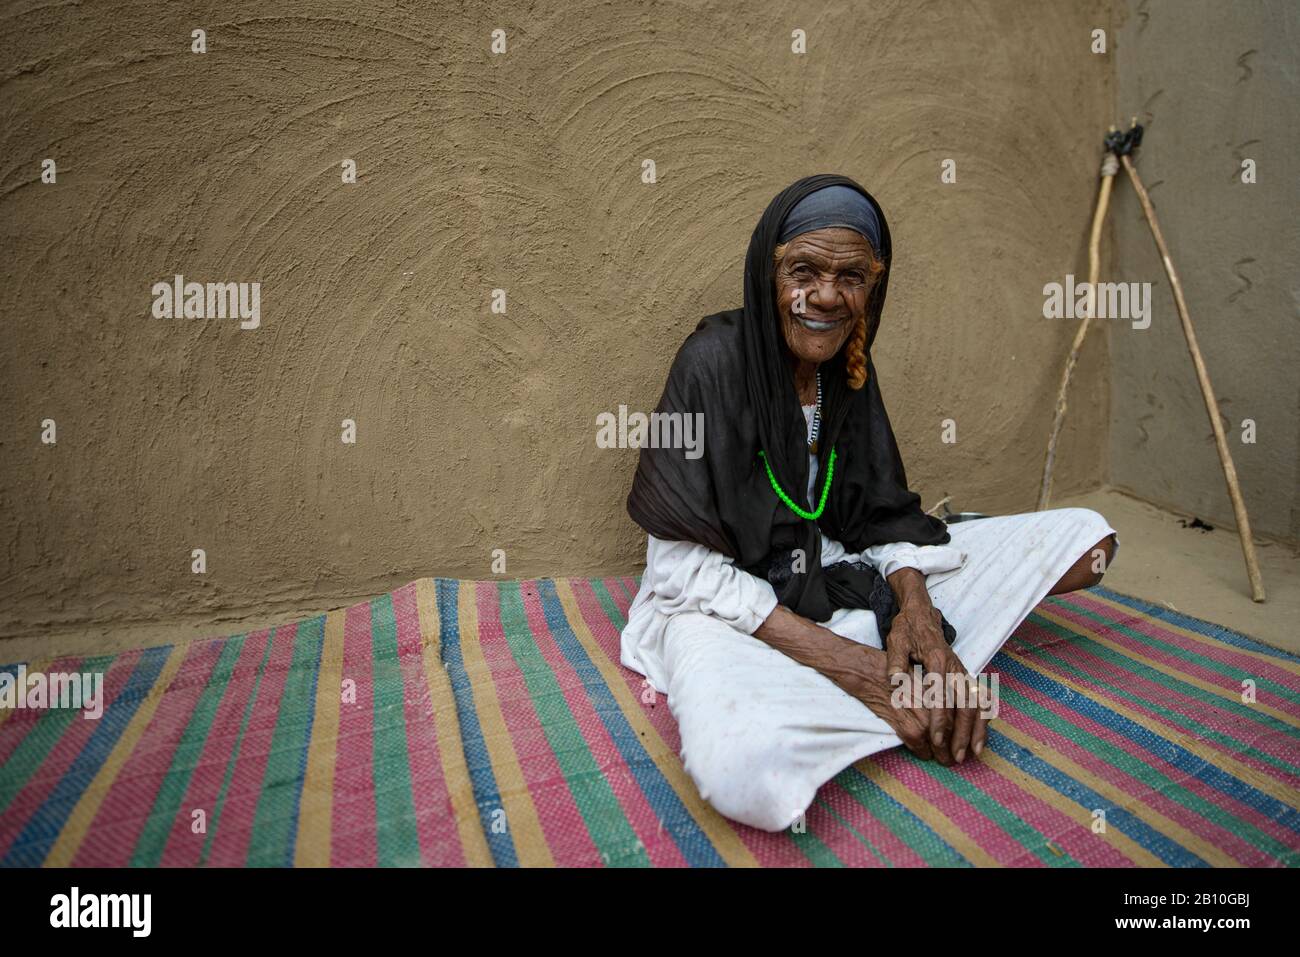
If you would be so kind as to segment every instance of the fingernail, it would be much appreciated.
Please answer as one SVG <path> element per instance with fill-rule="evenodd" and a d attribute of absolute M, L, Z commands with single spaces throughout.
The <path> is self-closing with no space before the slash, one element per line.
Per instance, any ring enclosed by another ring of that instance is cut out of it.
<path fill-rule="evenodd" d="M 958 762 L 964 761 L 965 756 L 966 752 L 965 748 L 960 748 L 956 753 L 955 757 Z"/>
<path fill-rule="evenodd" d="M 978 756 L 982 754 L 983 745 L 982 741 L 975 743 L 973 747 L 975 755 Z"/>
<path fill-rule="evenodd" d="M 943 732 L 939 731 L 936 736 L 935 740 L 936 746 L 943 746 L 945 736 Z"/>

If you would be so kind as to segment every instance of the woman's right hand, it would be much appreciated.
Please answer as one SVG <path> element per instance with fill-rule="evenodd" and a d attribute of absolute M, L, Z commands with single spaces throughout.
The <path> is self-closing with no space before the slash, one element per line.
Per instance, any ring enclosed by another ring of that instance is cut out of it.
<path fill-rule="evenodd" d="M 891 682 L 886 654 L 884 651 L 867 646 L 859 646 L 862 656 L 862 663 L 859 669 L 859 687 L 852 693 L 876 715 L 886 721 L 910 751 L 926 761 L 935 758 L 931 744 L 931 717 L 926 709 L 896 706 L 893 700 L 896 690 Z"/>

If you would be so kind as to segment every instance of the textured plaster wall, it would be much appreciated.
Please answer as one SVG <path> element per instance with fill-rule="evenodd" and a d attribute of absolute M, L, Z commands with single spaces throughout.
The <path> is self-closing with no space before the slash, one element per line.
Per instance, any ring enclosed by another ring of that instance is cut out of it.
<path fill-rule="evenodd" d="M 508 577 L 638 570 L 644 539 L 623 510 L 636 452 L 595 447 L 598 412 L 652 409 L 674 351 L 702 315 L 740 304 L 744 250 L 761 209 L 782 186 L 812 171 L 842 171 L 880 197 L 892 224 L 897 259 L 876 360 L 913 484 L 928 505 L 950 493 L 958 507 L 1002 512 L 1032 508 L 1060 365 L 1074 325 L 1041 318 L 1043 283 L 1084 272 L 1100 132 L 1113 115 L 1112 56 L 1090 53 L 1090 30 L 1110 26 L 1110 4 L 934 3 L 607 3 L 187 5 L 109 1 L 93 4 L 10 3 L 0 23 L 0 311 L 5 343 L 0 355 L 0 635 L 71 623 L 141 621 L 337 603 L 423 575 L 491 578 L 492 549 L 505 550 Z M 1098 485 L 1106 469 L 1106 336 L 1089 341 L 1060 454 L 1058 494 Z M 191 280 L 261 282 L 261 328 L 241 331 L 233 321 L 153 319 L 151 286 L 178 273 Z M 207 29 L 207 54 L 189 52 L 193 29 Z M 42 159 L 57 160 L 57 183 L 40 183 Z M 192 549 L 206 549 L 207 574 L 191 574 Z M 356 445 L 340 442 L 342 419 L 356 420 Z M 807 31 L 808 54 L 791 54 L 794 29 Z M 355 159 L 359 182 L 343 185 L 340 163 Z M 40 443 L 44 419 L 56 420 L 57 445 Z M 495 28 L 509 37 L 504 56 L 488 51 Z M 492 289 L 506 289 L 506 314 L 490 311 Z M 940 183 L 941 162 L 956 160 L 957 183 Z M 957 443 L 939 441 L 945 418 L 957 422 Z M 642 183 L 642 160 L 656 161 L 658 182 Z"/>
<path fill-rule="evenodd" d="M 1117 5 L 1116 71 L 1119 112 L 1138 115 L 1148 126 L 1138 168 L 1148 188 L 1177 269 L 1214 388 L 1255 532 L 1296 542 L 1300 535 L 1300 287 L 1296 265 L 1300 258 L 1300 130 L 1295 123 L 1300 90 L 1296 51 L 1300 38 L 1300 5 L 1284 0 L 1225 5 L 1204 0 Z M 1235 525 L 1211 430 L 1168 283 L 1138 201 L 1124 177 L 1117 185 L 1114 221 L 1116 280 L 1154 282 L 1152 327 L 1139 332 L 1117 324 L 1111 330 L 1112 395 L 1110 440 L 1113 484 L 1156 503 L 1191 512 L 1218 525 Z M 1241 180 L 1243 159 L 1255 160 L 1257 181 L 1248 185 Z M 1245 419 L 1255 422 L 1256 442 L 1242 442 Z"/>

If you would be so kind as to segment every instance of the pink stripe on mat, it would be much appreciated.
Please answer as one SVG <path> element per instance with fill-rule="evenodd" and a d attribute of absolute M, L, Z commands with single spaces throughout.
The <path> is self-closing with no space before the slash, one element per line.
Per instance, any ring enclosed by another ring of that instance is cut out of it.
<path fill-rule="evenodd" d="M 271 640 L 271 653 L 262 677 L 228 790 L 220 812 L 219 827 L 212 842 L 209 863 L 215 866 L 242 866 L 247 860 L 258 803 L 263 791 L 263 783 L 286 680 L 292 660 L 298 623 L 277 628 Z"/>
<path fill-rule="evenodd" d="M 336 866 L 377 867 L 378 861 L 374 766 L 374 688 L 373 684 L 372 613 L 370 603 L 348 608 L 345 617 L 342 680 L 355 682 L 355 703 L 341 702 L 331 818 L 331 865 Z"/>
<path fill-rule="evenodd" d="M 599 861 L 599 855 L 544 731 L 526 682 L 504 635 L 500 614 L 498 590 L 494 583 L 466 584 L 474 589 L 479 628 L 479 650 L 488 668 L 502 718 L 508 731 L 525 785 L 532 799 L 539 823 L 555 863 L 562 866 L 574 866 Z M 507 783 L 498 779 L 497 786 L 504 791 Z"/>
<path fill-rule="evenodd" d="M 619 589 L 607 588 L 615 599 L 621 611 L 625 617 L 639 589 L 639 584 L 633 577 L 625 577 L 618 579 L 624 593 L 620 598 L 616 593 Z"/>
<path fill-rule="evenodd" d="M 1232 834 L 1141 781 L 1096 756 L 1003 700 L 1000 706 L 1001 716 L 1020 731 L 1042 742 L 1127 795 L 1132 797 L 1246 864 L 1269 859 Z M 1117 737 L 1081 715 L 1072 715 L 1075 725 L 1118 745 Z M 1050 700 L 1029 688 L 1018 686 L 1014 690 L 1061 715 L 1063 709 L 1054 706 Z M 1186 778 L 1177 782 L 1190 791 L 1206 796 L 1204 786 L 1197 787 L 1195 779 Z M 1171 767 L 1148 752 L 1147 763 L 1163 772 Z M 1227 800 L 1226 796 L 1215 794 L 1213 800 L 1221 804 Z M 1188 848 L 1189 853 L 1197 853 L 1194 849 Z"/>
<path fill-rule="evenodd" d="M 898 838 L 844 787 L 832 780 L 820 790 L 814 803 L 814 809 L 825 801 L 851 827 L 868 839 L 890 866 L 923 866 L 926 862 L 919 854 Z M 877 863 L 876 856 L 868 853 L 869 863 Z M 859 840 L 850 834 L 855 843 Z"/>
<path fill-rule="evenodd" d="M 1070 593 L 1067 600 L 1071 603 L 1088 609 L 1107 619 L 1104 624 L 1091 619 L 1086 620 L 1090 628 L 1105 631 L 1108 638 L 1119 636 L 1130 643 L 1133 639 L 1118 632 L 1121 626 L 1176 646 L 1193 647 L 1197 653 L 1218 662 L 1290 687 L 1295 685 L 1298 675 L 1280 667 L 1274 662 L 1247 654 L 1209 636 L 1200 636 L 1199 640 L 1190 639 L 1160 624 L 1157 619 L 1140 615 L 1136 617 L 1124 615 L 1111 606 L 1105 605 L 1085 592 Z M 1066 612 L 1073 616 L 1079 614 L 1057 603 L 1052 603 L 1051 610 Z M 1285 703 L 1300 710 L 1300 701 L 1287 699 Z"/>
<path fill-rule="evenodd" d="M 1014 809 L 1014 813 L 1046 838 L 1054 843 L 1083 866 L 1117 867 L 1132 866 L 1134 862 L 1110 844 L 1092 834 L 1090 827 L 1064 813 L 1042 799 L 1025 790 L 998 770 L 986 764 L 981 764 L 977 786 L 1005 808 Z M 1086 816 L 1087 812 L 1081 809 L 1080 814 Z"/>
<path fill-rule="evenodd" d="M 1115 629 L 1105 634 L 1108 640 L 1124 649 L 1136 658 L 1160 664 L 1234 695 L 1240 695 L 1242 688 L 1240 680 L 1222 674 L 1195 662 L 1190 662 L 1166 651 L 1142 642 Z M 1258 702 L 1276 708 L 1285 713 L 1300 717 L 1300 701 L 1282 697 L 1264 688 L 1259 688 L 1257 694 Z M 1097 623 L 1080 613 L 1058 605 L 1052 608 L 1053 612 L 1074 623 L 1089 628 L 1097 628 Z M 1258 677 L 1258 669 L 1243 668 L 1249 676 Z"/>
<path fill-rule="evenodd" d="M 1026 866 L 1046 866 L 1036 858 L 1031 861 L 1020 860 L 1023 856 L 1024 846 L 972 803 L 944 786 L 914 762 L 904 756 L 900 748 L 873 755 L 873 761 L 902 784 L 940 810 L 962 830 L 970 840 L 990 855 L 998 864 L 1005 865 L 1016 862 Z M 980 784 L 971 780 L 972 785 L 978 788 Z M 967 774 L 968 780 L 975 775 Z"/>
<path fill-rule="evenodd" d="M 0 858 L 4 857 L 33 814 L 40 808 L 81 752 L 99 725 L 99 721 L 79 715 L 71 719 L 71 724 L 0 816 Z M 122 656 L 111 664 L 104 676 L 102 692 L 104 711 L 108 708 L 125 686 L 139 659 L 139 652 L 133 652 Z M 0 735 L 13 724 L 29 715 L 32 719 L 23 723 L 32 727 L 45 711 L 25 710 L 14 713 L 0 729 Z M 64 673 L 76 670 L 80 663 L 78 659 L 64 659 L 58 666 L 52 665 L 47 673 Z M 14 746 L 30 731 L 30 727 L 16 730 L 12 737 Z M 0 759 L 1 766 L 9 755 L 5 754 Z"/>
<path fill-rule="evenodd" d="M 399 659 L 403 681 L 408 753 L 417 831 L 423 864 L 433 866 L 463 866 L 465 862 L 458 831 L 447 823 L 454 820 L 454 810 L 443 774 L 433 715 L 433 704 L 424 665 L 415 585 L 412 583 L 394 592 L 392 597 Z"/>
<path fill-rule="evenodd" d="M 201 641 L 190 646 L 170 686 L 164 692 L 151 719 L 135 749 L 108 791 L 84 840 L 72 862 L 73 866 L 123 867 L 127 865 L 158 795 L 180 740 L 221 651 L 221 641 Z"/>
<path fill-rule="evenodd" d="M 1280 760 L 1291 762 L 1295 759 L 1295 743 L 1282 732 L 1253 722 L 1247 724 L 1223 708 L 1201 702 L 1173 689 L 1124 671 L 1076 644 L 1052 646 L 1053 653 L 1097 681 L 1118 684 L 1133 696 L 1127 697 L 1096 684 L 1088 684 L 1091 698 L 1101 703 L 1113 702 L 1147 718 L 1172 734 L 1192 734 L 1168 716 L 1159 713 L 1146 702 L 1164 707 Z M 1232 746 L 1198 737 L 1198 746 L 1210 752 L 1230 755 L 1240 762 L 1292 787 L 1300 787 L 1300 778 L 1254 756 L 1237 751 Z M 1078 682 L 1078 677 L 1040 655 L 1035 655 L 1032 662 L 1034 669 L 1051 676 Z M 1022 634 L 1048 634 L 1031 623 L 1022 626 Z M 1242 734 L 1253 730 L 1256 735 Z"/>
<path fill-rule="evenodd" d="M 685 866 L 685 860 L 671 835 L 661 829 L 660 822 L 593 705 L 583 681 L 560 649 L 547 622 L 539 595 L 534 586 L 526 585 L 520 589 L 525 611 L 539 651 L 552 670 L 561 688 L 570 711 L 595 761 L 652 864 L 656 866 Z M 601 861 L 598 855 L 592 863 Z"/>
<path fill-rule="evenodd" d="M 220 702 L 199 761 L 196 766 L 176 820 L 171 830 L 160 862 L 162 866 L 194 866 L 200 863 L 207 834 L 193 834 L 191 813 L 197 809 L 202 809 L 211 825 L 226 770 L 235 757 L 234 750 L 237 742 L 246 704 L 252 692 L 270 633 L 269 628 L 247 634 L 227 688 Z"/>
<path fill-rule="evenodd" d="M 805 813 L 805 823 L 807 832 L 823 844 L 835 859 L 845 866 L 860 867 L 886 867 L 890 864 L 876 855 L 855 835 L 843 818 L 842 808 L 831 804 L 832 796 L 823 789 Z M 869 836 L 875 844 L 875 834 Z M 812 867 L 810 860 L 805 866 Z M 832 806 L 836 814 L 831 813 Z"/>
<path fill-rule="evenodd" d="M 14 710 L 0 726 L 0 766 L 3 766 L 43 715 L 44 711 L 33 709 Z M 73 657 L 56 659 L 46 670 L 46 674 L 71 672 L 80 669 L 82 659 Z M 119 662 L 116 658 L 109 669 L 115 668 Z"/>

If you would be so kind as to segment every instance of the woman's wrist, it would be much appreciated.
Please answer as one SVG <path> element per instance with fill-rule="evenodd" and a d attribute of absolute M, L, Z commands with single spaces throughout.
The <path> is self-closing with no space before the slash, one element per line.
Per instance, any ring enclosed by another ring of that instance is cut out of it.
<path fill-rule="evenodd" d="M 916 568 L 905 567 L 898 569 L 889 575 L 887 581 L 893 592 L 900 610 L 907 609 L 923 610 L 932 607 L 925 583 L 925 575 Z"/>
<path fill-rule="evenodd" d="M 884 677 L 884 652 L 849 640 L 781 605 L 777 606 L 753 635 L 802 664 L 816 670 L 852 696 L 862 699 L 865 694 L 878 693 Z"/>

